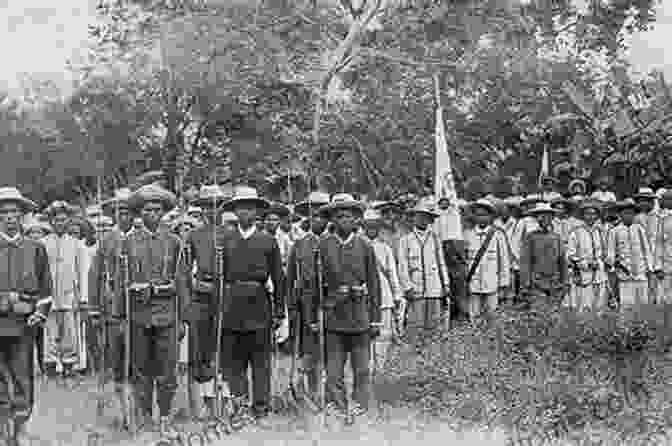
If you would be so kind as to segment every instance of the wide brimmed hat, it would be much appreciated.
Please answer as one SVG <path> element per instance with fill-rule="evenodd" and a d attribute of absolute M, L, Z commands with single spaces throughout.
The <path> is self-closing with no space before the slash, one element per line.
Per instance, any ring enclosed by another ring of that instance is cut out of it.
<path fill-rule="evenodd" d="M 602 201 L 594 199 L 585 199 L 587 200 L 583 200 L 579 205 L 579 208 L 582 212 L 588 209 L 593 209 L 600 213 L 602 212 L 604 208 L 604 204 Z"/>
<path fill-rule="evenodd" d="M 58 200 L 51 203 L 45 210 L 46 214 L 51 217 L 59 213 L 64 213 L 70 216 L 76 213 L 76 208 L 65 201 Z"/>
<path fill-rule="evenodd" d="M 637 199 L 648 199 L 655 200 L 657 197 L 654 191 L 650 188 L 639 188 L 639 189 L 635 195 L 634 193 L 634 198 Z"/>
<path fill-rule="evenodd" d="M 570 182 L 568 186 L 568 190 L 571 191 L 574 187 L 579 186 L 580 186 L 583 192 L 584 195 L 587 191 L 587 187 L 586 182 L 580 179 L 575 179 Z"/>
<path fill-rule="evenodd" d="M 320 213 L 328 217 L 330 217 L 335 211 L 344 209 L 353 210 L 362 216 L 366 207 L 359 201 L 354 199 L 354 198 L 351 194 L 343 193 L 333 195 L 331 203 L 320 208 Z"/>
<path fill-rule="evenodd" d="M 382 214 L 377 210 L 373 208 L 372 208 L 365 210 L 365 211 L 363 215 L 363 220 L 365 224 L 369 224 L 382 223 L 383 219 Z"/>
<path fill-rule="evenodd" d="M 126 187 L 115 190 L 114 196 L 106 200 L 101 203 L 101 209 L 104 211 L 114 208 L 128 207 L 128 201 L 132 194 L 131 189 Z"/>
<path fill-rule="evenodd" d="M 139 210 L 146 202 L 160 202 L 165 210 L 169 210 L 175 207 L 176 203 L 176 196 L 171 192 L 155 184 L 149 184 L 141 187 L 137 190 L 129 197 L 128 202 L 129 208 Z"/>
<path fill-rule="evenodd" d="M 19 190 L 15 188 L 11 187 L 0 187 L 0 203 L 5 202 L 13 202 L 18 204 L 22 208 L 24 212 L 29 212 L 33 211 L 37 209 L 36 203 L 23 196 Z"/>
<path fill-rule="evenodd" d="M 192 201 L 191 205 L 203 208 L 204 207 L 210 207 L 214 206 L 218 207 L 225 202 L 232 198 L 232 193 L 227 193 L 218 185 L 214 184 L 212 185 L 202 185 L 196 198 Z"/>
<path fill-rule="evenodd" d="M 202 214 L 204 212 L 202 208 L 198 206 L 194 206 L 192 205 L 187 208 L 186 214 L 189 215 L 195 213 L 200 213 Z"/>
<path fill-rule="evenodd" d="M 552 207 L 550 203 L 544 202 L 540 202 L 535 205 L 535 207 L 528 211 L 529 216 L 530 215 L 551 214 L 557 214 L 557 210 Z"/>
<path fill-rule="evenodd" d="M 477 200 L 470 204 L 470 209 L 472 212 L 477 208 L 484 209 L 493 215 L 498 213 L 497 208 L 490 200 L 483 198 Z"/>
<path fill-rule="evenodd" d="M 224 223 L 236 223 L 239 221 L 238 217 L 235 213 L 228 211 L 221 213 L 221 222 Z"/>
<path fill-rule="evenodd" d="M 315 191 L 310 193 L 307 199 L 295 205 L 294 210 L 295 213 L 302 216 L 307 216 L 309 212 L 309 209 L 316 210 L 323 206 L 330 204 L 330 195 L 325 192 Z"/>
<path fill-rule="evenodd" d="M 618 211 L 622 211 L 627 209 L 631 209 L 636 211 L 640 208 L 639 207 L 632 198 L 628 198 L 626 199 L 615 203 L 615 207 Z"/>
<path fill-rule="evenodd" d="M 277 215 L 282 218 L 283 217 L 288 217 L 291 213 L 291 209 L 286 205 L 282 203 L 276 202 L 272 202 L 266 210 L 264 215 L 267 216 L 273 214 Z"/>
<path fill-rule="evenodd" d="M 156 170 L 152 171 L 149 171 L 137 177 L 134 183 L 139 187 L 152 184 L 156 182 L 164 179 L 167 177 L 164 171 L 160 170 Z"/>
<path fill-rule="evenodd" d="M 546 202 L 545 201 L 540 195 L 536 194 L 531 194 L 521 198 L 523 199 L 519 202 L 521 207 L 526 206 L 536 205 L 538 203 Z"/>
<path fill-rule="evenodd" d="M 406 212 L 409 214 L 415 214 L 419 213 L 423 214 L 428 215 L 434 218 L 438 217 L 440 215 L 436 211 L 433 200 L 429 200 L 425 199 L 426 200 L 421 200 L 413 207 Z"/>
<path fill-rule="evenodd" d="M 572 202 L 568 199 L 565 198 L 561 196 L 557 197 L 556 197 L 551 200 L 550 201 L 551 206 L 564 205 L 562 206 L 568 207 L 572 206 Z"/>
<path fill-rule="evenodd" d="M 239 186 L 235 188 L 233 197 L 222 205 L 222 210 L 232 211 L 236 205 L 242 203 L 250 203 L 255 204 L 257 208 L 263 210 L 267 209 L 270 205 L 268 201 L 260 197 L 256 189 L 248 186 Z"/>
<path fill-rule="evenodd" d="M 519 196 L 510 196 L 501 201 L 506 205 L 512 207 L 520 208 L 523 197 Z"/>

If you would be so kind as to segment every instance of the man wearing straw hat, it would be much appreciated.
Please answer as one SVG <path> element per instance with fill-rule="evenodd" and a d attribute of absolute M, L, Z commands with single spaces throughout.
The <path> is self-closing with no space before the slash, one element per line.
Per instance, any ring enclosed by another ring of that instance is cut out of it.
<path fill-rule="evenodd" d="M 408 213 L 413 220 L 414 227 L 411 232 L 401 239 L 399 247 L 399 278 L 401 288 L 408 303 L 407 312 L 406 331 L 413 342 L 421 331 L 435 328 L 444 323 L 449 324 L 450 309 L 449 294 L 449 277 L 439 237 L 433 230 L 432 224 L 438 216 L 434 209 L 433 203 L 426 201 L 419 201 Z"/>
<path fill-rule="evenodd" d="M 188 234 L 185 243 L 185 258 L 189 275 L 188 283 L 192 297 L 190 305 L 186 310 L 185 318 L 189 321 L 189 352 L 190 373 L 195 385 L 192 390 L 193 404 L 199 417 L 206 418 L 216 415 L 214 411 L 214 371 L 213 364 L 216 345 L 214 341 L 216 330 L 215 317 L 219 293 L 216 247 L 223 248 L 225 235 L 230 231 L 217 223 L 220 206 L 232 196 L 224 193 L 217 184 L 202 186 L 197 197 L 192 204 L 203 210 L 205 224 Z"/>
<path fill-rule="evenodd" d="M 383 223 L 382 216 L 379 212 L 373 209 L 367 209 L 364 214 L 363 221 L 365 235 L 370 241 L 376 256 L 381 292 L 381 316 L 382 324 L 380 336 L 375 342 L 377 367 L 384 364 L 388 349 L 396 330 L 395 308 L 404 309 L 405 305 L 403 295 L 399 284 L 396 260 L 390 246 L 380 238 L 380 229 Z"/>
<path fill-rule="evenodd" d="M 40 240 L 52 232 L 51 226 L 46 222 L 33 218 L 25 221 L 23 225 L 23 232 L 25 235 L 27 237 L 34 240 Z"/>
<path fill-rule="evenodd" d="M 540 305 L 559 305 L 568 292 L 567 261 L 565 245 L 560 236 L 552 231 L 552 221 L 557 211 L 548 203 L 540 202 L 532 209 L 528 211 L 528 215 L 532 216 L 538 220 L 539 228 L 526 236 L 522 243 L 520 261 L 521 287 L 521 297 L 533 306 Z"/>
<path fill-rule="evenodd" d="M 74 208 L 66 202 L 56 201 L 48 207 L 46 213 L 49 215 L 54 232 L 43 239 L 49 259 L 52 276 L 54 302 L 49 318 L 45 326 L 44 341 L 44 358 L 45 368 L 48 375 L 54 376 L 56 372 L 60 372 L 66 377 L 72 375 L 74 365 L 78 363 L 79 349 L 78 327 L 76 313 L 81 303 L 81 278 L 84 273 L 83 269 L 84 243 L 66 233 L 68 224 L 74 212 Z"/>
<path fill-rule="evenodd" d="M 645 229 L 635 221 L 638 206 L 631 198 L 618 203 L 618 208 L 620 212 L 620 223 L 609 233 L 606 262 L 610 270 L 614 271 L 618 281 L 620 303 L 622 308 L 636 306 L 650 303 L 649 286 L 649 278 L 654 270 L 653 257 L 650 244 L 647 238 Z"/>
<path fill-rule="evenodd" d="M 35 328 L 47 320 L 52 302 L 51 278 L 47 253 L 44 244 L 22 237 L 20 222 L 25 213 L 35 210 L 36 204 L 22 196 L 17 189 L 3 186 L 0 190 L 0 256 L 2 260 L 0 269 L 0 348 L 3 352 L 0 356 L 0 367 L 3 378 L 0 387 L 0 411 L 7 436 L 8 444 L 20 445 L 25 435 L 25 425 L 31 414 L 34 403 L 34 354 Z"/>
<path fill-rule="evenodd" d="M 305 201 L 298 203 L 295 208 L 297 214 L 306 217 L 311 225 L 308 232 L 294 243 L 289 256 L 287 276 L 288 313 L 290 324 L 290 336 L 298 350 L 292 353 L 302 359 L 303 372 L 307 378 L 309 391 L 317 399 L 319 377 L 317 363 L 319 353 L 317 333 L 310 328 L 317 324 L 317 311 L 318 305 L 315 285 L 317 281 L 315 260 L 315 251 L 318 246 L 320 238 L 324 236 L 327 221 L 320 212 L 321 207 L 329 203 L 329 194 L 320 192 L 312 192 Z"/>
<path fill-rule="evenodd" d="M 497 211 L 496 207 L 488 200 L 480 199 L 472 204 L 471 209 L 475 223 L 475 227 L 465 232 L 465 238 L 467 245 L 467 276 L 468 292 L 466 309 L 472 321 L 479 316 L 484 308 L 491 312 L 496 310 L 499 300 L 505 298 L 511 285 L 511 264 L 509 244 L 504 231 L 492 224 Z"/>
<path fill-rule="evenodd" d="M 572 287 L 568 296 L 568 306 L 580 310 L 601 310 L 607 307 L 606 291 L 606 275 L 604 261 L 606 254 L 606 238 L 599 223 L 600 214 L 602 209 L 602 203 L 593 199 L 587 199 L 579 205 L 583 218 L 583 223 L 573 229 L 570 233 L 568 243 L 568 259 L 574 271 Z"/>
<path fill-rule="evenodd" d="M 352 416 L 362 415 L 368 408 L 370 389 L 370 342 L 380 333 L 381 319 L 381 305 L 380 284 L 374 251 L 369 242 L 355 232 L 358 221 L 363 216 L 364 206 L 349 194 L 336 194 L 329 205 L 324 206 L 320 212 L 334 223 L 334 233 L 323 237 L 319 242 L 319 250 L 323 267 L 323 273 L 326 290 L 324 297 L 324 311 L 326 338 L 327 398 L 329 410 L 341 415 L 349 412 Z M 354 378 L 353 400 L 355 405 L 348 411 L 344 379 L 344 367 L 349 356 Z"/>
<path fill-rule="evenodd" d="M 184 335 L 183 316 L 189 298 L 186 283 L 185 263 L 180 240 L 168 231 L 158 229 L 161 216 L 169 209 L 175 206 L 176 198 L 172 193 L 156 185 L 148 185 L 140 188 L 129 197 L 129 208 L 142 216 L 143 228 L 129 233 L 122 242 L 122 254 L 127 260 L 126 280 L 128 284 L 127 294 L 131 302 L 131 314 L 127 316 L 131 323 L 131 378 L 138 403 L 139 427 L 151 425 L 154 398 L 154 385 L 156 384 L 158 406 L 160 414 L 160 431 L 162 436 L 174 434 L 170 424 L 170 410 L 177 387 L 176 371 L 179 339 Z"/>
<path fill-rule="evenodd" d="M 222 206 L 222 211 L 232 211 L 239 217 L 238 226 L 225 241 L 224 256 L 227 290 L 221 314 L 223 330 L 221 342 L 222 363 L 227 369 L 227 380 L 233 397 L 238 401 L 242 411 L 241 416 L 247 415 L 248 382 L 247 377 L 248 365 L 252 370 L 252 414 L 261 426 L 268 425 L 270 410 L 272 334 L 280 325 L 285 315 L 285 290 L 282 285 L 282 258 L 275 238 L 255 228 L 255 221 L 259 213 L 269 208 L 270 204 L 258 195 L 255 188 L 240 186 L 234 190 L 234 197 Z M 266 285 L 269 277 L 274 291 L 271 295 Z"/>
<path fill-rule="evenodd" d="M 659 285 L 658 294 L 660 303 L 672 303 L 672 190 L 667 190 L 660 195 L 660 223 L 654 247 L 654 267 L 657 273 Z"/>
<path fill-rule="evenodd" d="M 634 196 L 635 203 L 637 204 L 639 212 L 635 218 L 635 222 L 641 225 L 644 229 L 648 240 L 651 247 L 655 246 L 655 243 L 660 225 L 660 213 L 656 206 L 658 198 L 652 188 L 640 188 Z M 658 280 L 653 274 L 649 278 L 649 297 L 652 303 L 656 302 L 657 296 Z"/>

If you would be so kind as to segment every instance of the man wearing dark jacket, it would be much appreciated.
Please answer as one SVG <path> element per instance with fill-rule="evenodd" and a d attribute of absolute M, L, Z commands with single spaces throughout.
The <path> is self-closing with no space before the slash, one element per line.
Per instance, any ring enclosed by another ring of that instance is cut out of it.
<path fill-rule="evenodd" d="M 227 378 L 230 390 L 234 398 L 241 402 L 248 396 L 247 367 L 251 365 L 253 391 L 252 413 L 260 425 L 266 425 L 270 411 L 270 400 L 272 333 L 280 324 L 284 316 L 285 302 L 282 284 L 282 261 L 278 245 L 274 237 L 257 229 L 255 223 L 258 212 L 269 208 L 269 203 L 258 196 L 255 188 L 239 187 L 234 193 L 234 198 L 223 205 L 222 211 L 233 211 L 238 217 L 238 227 L 224 240 L 224 266 L 226 282 L 226 293 L 221 314 L 223 330 L 222 343 L 222 362 L 228 369 Z M 269 293 L 266 285 L 269 277 L 272 283 L 273 295 Z"/>
<path fill-rule="evenodd" d="M 370 389 L 369 375 L 370 353 L 370 342 L 379 334 L 381 325 L 381 299 L 380 286 L 375 254 L 369 242 L 355 232 L 356 222 L 363 216 L 364 206 L 348 194 L 335 194 L 331 203 L 323 208 L 323 214 L 334 223 L 334 233 L 323 237 L 319 244 L 323 270 L 325 292 L 324 303 L 327 359 L 327 400 L 331 410 L 342 413 L 347 407 L 344 378 L 344 367 L 349 356 L 354 377 L 354 406 L 350 412 L 354 416 L 363 414 L 368 408 Z"/>

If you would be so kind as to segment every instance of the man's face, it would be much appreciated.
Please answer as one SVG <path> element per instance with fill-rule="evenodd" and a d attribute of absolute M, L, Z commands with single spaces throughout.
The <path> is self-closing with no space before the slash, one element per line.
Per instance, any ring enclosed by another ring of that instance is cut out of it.
<path fill-rule="evenodd" d="M 26 233 L 26 236 L 34 240 L 39 240 L 43 238 L 46 234 L 42 229 L 37 228 L 33 228 Z"/>
<path fill-rule="evenodd" d="M 486 209 L 482 207 L 478 206 L 473 209 L 472 215 L 475 224 L 481 227 L 484 227 L 490 224 L 492 220 L 492 214 Z"/>
<path fill-rule="evenodd" d="M 584 210 L 583 215 L 584 220 L 588 225 L 592 225 L 598 220 L 599 216 L 599 214 L 596 209 L 590 208 L 588 208 Z"/>
<path fill-rule="evenodd" d="M 7 234 L 12 235 L 18 232 L 20 228 L 20 222 L 23 215 L 23 209 L 16 203 L 6 202 L 0 204 L 0 229 Z"/>
<path fill-rule="evenodd" d="M 81 240 L 83 238 L 82 236 L 82 232 L 80 224 L 76 222 L 73 222 L 68 225 L 68 234 L 74 238 Z"/>
<path fill-rule="evenodd" d="M 445 199 L 441 199 L 438 203 L 438 206 L 440 210 L 445 210 L 449 208 L 450 206 L 450 201 Z"/>
<path fill-rule="evenodd" d="M 536 215 L 536 218 L 539 224 L 543 230 L 548 231 L 549 231 L 552 226 L 552 219 L 553 221 L 554 214 L 546 212 L 545 213 L 541 213 Z"/>
<path fill-rule="evenodd" d="M 422 230 L 426 229 L 431 223 L 433 221 L 432 217 L 427 214 L 423 212 L 416 212 L 414 215 L 413 219 L 415 227 Z"/>
<path fill-rule="evenodd" d="M 651 211 L 654 207 L 655 200 L 646 198 L 636 199 L 636 203 L 640 209 L 643 213 L 647 213 Z"/>
<path fill-rule="evenodd" d="M 544 191 L 549 192 L 553 191 L 554 187 L 554 183 L 551 181 L 545 180 L 542 185 Z"/>
<path fill-rule="evenodd" d="M 628 209 L 623 209 L 620 214 L 621 220 L 626 226 L 630 226 L 633 222 L 636 214 L 635 210 L 631 208 L 626 208 Z"/>
<path fill-rule="evenodd" d="M 52 217 L 52 221 L 51 223 L 54 230 L 57 234 L 61 234 L 65 233 L 68 225 L 69 219 L 69 215 L 63 212 L 58 212 Z"/>
<path fill-rule="evenodd" d="M 323 215 L 316 211 L 314 211 L 312 217 L 312 228 L 313 233 L 318 234 L 322 234 L 326 227 L 328 222 Z"/>
<path fill-rule="evenodd" d="M 246 202 L 240 202 L 234 207 L 234 212 L 237 216 L 239 220 L 239 224 L 244 227 L 248 227 L 254 223 L 257 217 L 257 208 L 255 204 Z"/>
<path fill-rule="evenodd" d="M 365 228 L 365 232 L 367 237 L 372 240 L 378 237 L 379 233 L 379 228 L 378 224 L 374 223 L 366 223 L 364 227 Z"/>
<path fill-rule="evenodd" d="M 672 209 L 672 197 L 668 197 L 661 199 L 660 204 L 662 209 Z"/>
<path fill-rule="evenodd" d="M 200 221 L 203 221 L 203 216 L 204 218 L 203 212 L 199 211 L 193 211 L 186 214 L 190 217 Z"/>
<path fill-rule="evenodd" d="M 265 221 L 265 227 L 268 232 L 272 234 L 274 234 L 276 231 L 280 223 L 280 219 L 278 215 L 273 213 L 270 213 L 266 216 Z"/>
<path fill-rule="evenodd" d="M 118 219 L 117 224 L 122 228 L 126 228 L 130 227 L 132 220 L 132 218 L 129 209 L 126 207 L 119 207 L 117 213 L 117 217 Z"/>
<path fill-rule="evenodd" d="M 144 204 L 141 211 L 141 217 L 143 222 L 146 227 L 151 228 L 155 228 L 159 225 L 160 220 L 164 213 L 163 205 L 159 202 L 151 202 L 151 201 Z"/>
<path fill-rule="evenodd" d="M 333 217 L 333 221 L 335 225 L 338 232 L 349 233 L 355 230 L 357 223 L 358 219 L 356 213 L 349 209 L 339 209 L 334 212 Z"/>

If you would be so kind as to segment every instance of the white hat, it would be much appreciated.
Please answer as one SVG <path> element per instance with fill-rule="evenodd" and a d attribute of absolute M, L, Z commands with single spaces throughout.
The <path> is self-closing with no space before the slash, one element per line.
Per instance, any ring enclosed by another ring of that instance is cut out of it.
<path fill-rule="evenodd" d="M 485 209 L 491 213 L 492 214 L 497 214 L 497 209 L 495 205 L 489 200 L 485 198 L 481 198 L 472 203 L 470 207 L 473 209 L 476 208 L 480 208 L 478 207 Z"/>
<path fill-rule="evenodd" d="M 365 206 L 359 201 L 354 199 L 354 198 L 351 194 L 343 193 L 333 195 L 331 203 L 320 208 L 320 213 L 324 214 L 328 217 L 332 215 L 334 211 L 342 209 L 354 210 L 360 214 L 364 214 Z"/>
<path fill-rule="evenodd" d="M 192 202 L 192 206 L 205 207 L 212 207 L 213 205 L 218 206 L 224 202 L 231 199 L 232 195 L 230 193 L 226 193 L 219 185 L 214 184 L 212 185 L 202 185 L 199 191 L 198 195 Z"/>
<path fill-rule="evenodd" d="M 311 208 L 316 210 L 323 206 L 329 204 L 330 200 L 330 195 L 325 192 L 315 191 L 310 193 L 307 199 L 297 204 L 294 208 L 294 212 L 299 215 L 306 216 Z"/>
<path fill-rule="evenodd" d="M 75 207 L 64 201 L 57 200 L 53 202 L 49 205 L 45 211 L 46 214 L 53 217 L 57 213 L 63 212 L 69 215 L 73 215 L 76 211 Z"/>
<path fill-rule="evenodd" d="M 0 202 L 14 202 L 19 204 L 24 212 L 29 212 L 33 211 L 37 209 L 36 203 L 26 198 L 22 195 L 18 189 L 11 187 L 0 187 Z"/>
<path fill-rule="evenodd" d="M 253 203 L 259 208 L 264 209 L 268 208 L 271 205 L 268 201 L 260 197 L 256 189 L 248 186 L 240 186 L 234 189 L 234 196 L 222 206 L 222 210 L 232 210 L 236 204 L 244 202 Z"/>
<path fill-rule="evenodd" d="M 222 223 L 235 223 L 239 221 L 238 217 L 235 213 L 228 211 L 226 211 L 221 214 L 221 219 Z"/>
<path fill-rule="evenodd" d="M 363 216 L 363 220 L 369 222 L 373 222 L 380 221 L 382 220 L 382 216 L 380 212 L 374 209 L 368 209 L 364 212 Z"/>
<path fill-rule="evenodd" d="M 153 201 L 157 201 L 161 202 L 165 210 L 172 209 L 176 203 L 176 198 L 173 193 L 155 184 L 149 184 L 141 187 L 132 194 L 128 199 L 129 207 L 133 209 L 138 209 L 148 202 Z"/>
<path fill-rule="evenodd" d="M 529 216 L 530 215 L 547 214 L 557 214 L 557 210 L 552 207 L 550 203 L 545 202 L 541 202 L 536 204 L 535 207 L 528 211 Z"/>
<path fill-rule="evenodd" d="M 439 215 L 436 211 L 433 200 L 424 199 L 417 202 L 415 206 L 406 212 L 410 214 L 421 213 L 431 216 L 435 218 L 439 216 Z"/>

